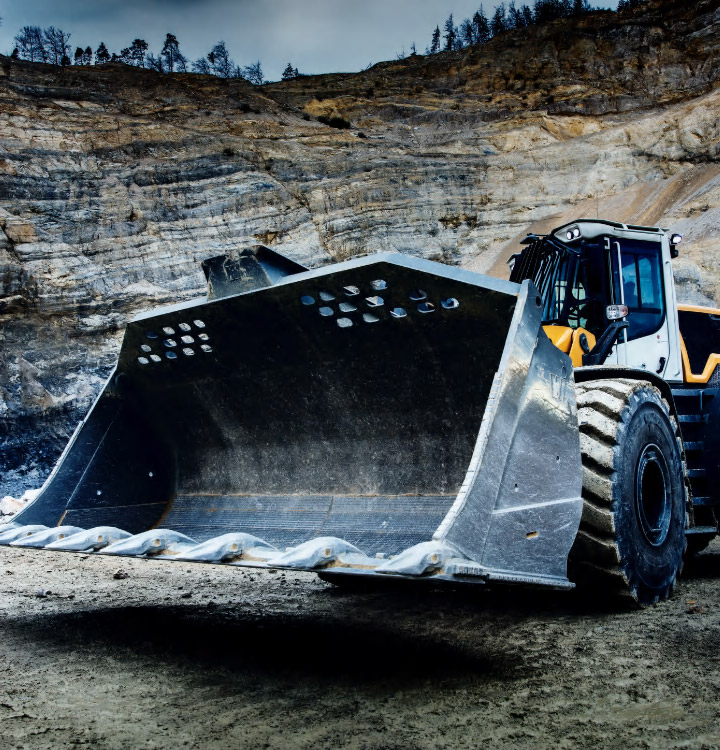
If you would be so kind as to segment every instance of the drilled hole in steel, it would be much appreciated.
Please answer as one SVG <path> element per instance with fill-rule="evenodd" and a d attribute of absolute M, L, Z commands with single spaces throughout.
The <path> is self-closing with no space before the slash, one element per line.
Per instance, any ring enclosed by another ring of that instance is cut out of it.
<path fill-rule="evenodd" d="M 156 332 L 152 331 L 147 331 L 146 334 L 147 338 L 152 339 L 156 339 L 158 338 L 158 334 Z"/>
<path fill-rule="evenodd" d="M 407 312 L 404 308 L 400 307 L 396 307 L 390 311 L 391 317 L 396 318 L 403 318 L 407 316 Z"/>
<path fill-rule="evenodd" d="M 342 317 L 344 318 L 338 318 L 337 321 L 337 325 L 342 328 L 352 327 L 353 323 L 351 319 Z"/>
<path fill-rule="evenodd" d="M 191 326 L 187 323 L 180 323 L 178 327 L 181 329 L 179 330 L 186 332 L 191 330 Z"/>
<path fill-rule="evenodd" d="M 175 333 L 174 329 L 171 327 L 164 327 L 162 330 L 165 335 L 170 336 L 174 335 Z"/>
<path fill-rule="evenodd" d="M 194 343 L 194 339 L 192 336 L 186 335 L 181 337 L 181 341 L 186 344 L 190 344 Z"/>
<path fill-rule="evenodd" d="M 409 296 L 410 300 L 415 301 L 421 301 L 426 299 L 427 295 L 425 291 L 420 289 L 418 289 L 411 292 Z"/>
<path fill-rule="evenodd" d="M 150 360 L 143 356 L 141 356 L 137 358 L 138 362 L 143 365 L 149 364 Z"/>
<path fill-rule="evenodd" d="M 200 333 L 199 335 L 198 333 L 198 339 L 205 341 L 209 340 L 209 338 L 208 334 L 204 333 Z"/>
<path fill-rule="evenodd" d="M 334 300 L 335 299 L 335 295 L 329 292 L 325 291 L 320 291 L 319 294 L 321 301 L 325 302 L 329 302 Z"/>
<path fill-rule="evenodd" d="M 195 353 L 193 349 L 188 347 L 182 349 L 184 355 L 187 356 L 193 356 Z"/>
<path fill-rule="evenodd" d="M 384 305 L 384 299 L 379 296 L 373 296 L 367 298 L 365 300 L 369 307 L 379 307 Z"/>
<path fill-rule="evenodd" d="M 309 295 L 304 295 L 302 296 L 301 297 L 301 303 L 305 306 L 310 306 L 315 304 L 315 298 Z"/>
<path fill-rule="evenodd" d="M 175 352 L 171 351 L 167 351 L 166 354 L 166 358 L 169 359 L 175 359 L 177 358 L 177 354 Z"/>
<path fill-rule="evenodd" d="M 434 311 L 436 307 L 432 303 L 428 302 L 420 302 L 417 308 L 420 313 L 430 313 Z"/>
<path fill-rule="evenodd" d="M 363 317 L 364 322 L 369 323 L 375 323 L 380 321 L 380 318 L 375 315 L 369 313 L 365 313 L 364 312 Z"/>
<path fill-rule="evenodd" d="M 201 320 L 197 319 L 193 321 L 194 325 L 198 328 L 205 328 L 205 323 Z"/>
<path fill-rule="evenodd" d="M 371 288 L 376 291 L 381 291 L 387 289 L 387 282 L 381 279 L 378 279 L 371 282 Z"/>
<path fill-rule="evenodd" d="M 146 344 L 144 344 L 140 347 L 142 351 L 147 353 L 152 351 L 152 347 Z"/>
<path fill-rule="evenodd" d="M 200 346 L 203 352 L 209 353 L 213 351 L 211 346 L 207 345 L 208 344 L 204 344 Z"/>
<path fill-rule="evenodd" d="M 328 317 L 333 316 L 334 312 L 332 308 L 324 306 L 319 308 L 319 314 L 324 317 Z"/>
<path fill-rule="evenodd" d="M 152 354 L 151 353 L 150 358 L 153 362 L 161 362 L 161 357 L 156 354 Z"/>
<path fill-rule="evenodd" d="M 173 348 L 177 346 L 177 342 L 173 339 L 167 339 L 163 341 L 164 346 L 168 347 L 169 348 Z"/>
<path fill-rule="evenodd" d="M 442 299 L 441 303 L 442 307 L 449 310 L 453 309 L 457 309 L 460 305 L 459 301 L 455 298 Z"/>
<path fill-rule="evenodd" d="M 357 307 L 352 304 L 347 302 L 342 302 L 339 306 L 340 311 L 344 313 L 350 313 L 356 311 Z"/>
<path fill-rule="evenodd" d="M 343 287 L 343 292 L 348 296 L 356 296 L 360 294 L 360 289 L 356 286 L 351 285 Z"/>

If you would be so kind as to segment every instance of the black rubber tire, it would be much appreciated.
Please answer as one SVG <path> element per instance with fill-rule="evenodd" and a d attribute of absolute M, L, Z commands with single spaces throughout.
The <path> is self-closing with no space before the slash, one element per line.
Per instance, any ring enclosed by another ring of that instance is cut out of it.
<path fill-rule="evenodd" d="M 681 570 L 686 543 L 687 499 L 684 458 L 678 426 L 659 390 L 647 381 L 624 379 L 590 381 L 576 385 L 583 469 L 583 513 L 579 531 L 570 556 L 570 572 L 577 584 L 599 586 L 606 595 L 625 597 L 642 606 L 655 603 L 668 597 Z"/>

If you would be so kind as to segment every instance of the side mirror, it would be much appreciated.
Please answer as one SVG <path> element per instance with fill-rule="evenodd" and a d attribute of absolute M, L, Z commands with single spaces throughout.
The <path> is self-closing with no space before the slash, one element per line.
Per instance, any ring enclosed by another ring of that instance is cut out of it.
<path fill-rule="evenodd" d="M 629 313 L 629 308 L 625 305 L 610 305 L 606 307 L 606 316 L 608 320 L 619 320 L 625 318 Z"/>

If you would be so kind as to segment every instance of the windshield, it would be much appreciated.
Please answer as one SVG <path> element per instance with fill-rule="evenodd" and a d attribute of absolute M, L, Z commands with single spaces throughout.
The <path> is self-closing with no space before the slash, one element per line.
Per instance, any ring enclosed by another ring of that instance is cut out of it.
<path fill-rule="evenodd" d="M 537 288 L 543 301 L 543 324 L 566 325 L 573 328 L 583 327 L 594 333 L 600 334 L 606 325 L 604 317 L 604 301 L 608 297 L 604 293 L 603 280 L 606 276 L 601 265 L 600 246 L 588 243 L 580 250 L 566 246 L 549 238 L 544 238 L 527 247 L 517 261 L 511 275 L 511 280 L 519 283 L 525 279 L 531 279 Z"/>

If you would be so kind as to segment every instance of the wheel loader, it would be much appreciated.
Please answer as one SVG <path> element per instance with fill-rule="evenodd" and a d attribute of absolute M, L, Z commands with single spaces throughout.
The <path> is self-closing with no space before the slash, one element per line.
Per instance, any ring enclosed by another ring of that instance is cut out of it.
<path fill-rule="evenodd" d="M 208 298 L 139 315 L 128 324 L 116 368 L 86 418 L 80 423 L 37 498 L 0 530 L 1 545 L 312 572 L 340 585 L 375 579 L 460 584 L 518 584 L 568 589 L 577 583 L 645 605 L 669 596 L 687 551 L 701 550 L 717 533 L 718 473 L 717 424 L 720 347 L 720 311 L 676 304 L 671 264 L 681 238 L 662 229 L 597 220 L 578 220 L 544 235 L 528 235 L 506 281 L 406 255 L 381 253 L 309 270 L 262 245 L 204 261 Z"/>

